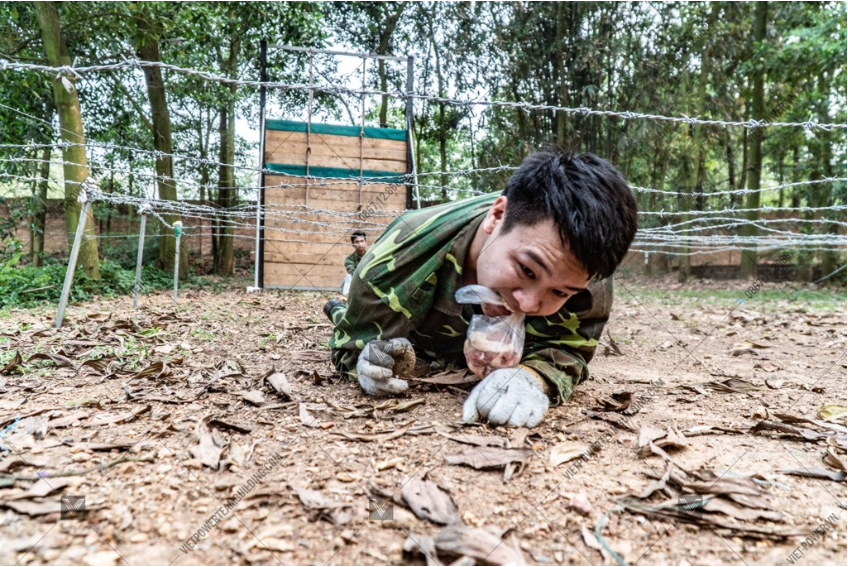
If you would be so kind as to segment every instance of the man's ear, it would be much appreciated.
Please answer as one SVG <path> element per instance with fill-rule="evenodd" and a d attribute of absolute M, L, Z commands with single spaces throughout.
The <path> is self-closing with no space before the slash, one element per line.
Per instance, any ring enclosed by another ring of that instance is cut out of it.
<path fill-rule="evenodd" d="M 487 234 L 491 234 L 498 225 L 502 223 L 505 219 L 507 207 L 507 197 L 501 194 L 491 206 L 482 224 L 484 230 Z"/>

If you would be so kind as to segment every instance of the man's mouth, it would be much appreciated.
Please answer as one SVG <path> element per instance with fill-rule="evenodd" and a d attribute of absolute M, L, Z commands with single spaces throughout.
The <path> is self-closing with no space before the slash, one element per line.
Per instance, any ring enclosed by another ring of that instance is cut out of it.
<path fill-rule="evenodd" d="M 498 317 L 511 315 L 513 313 L 509 309 L 504 306 L 497 305 L 493 304 L 487 304 L 483 303 L 481 307 L 485 315 L 491 317 Z"/>

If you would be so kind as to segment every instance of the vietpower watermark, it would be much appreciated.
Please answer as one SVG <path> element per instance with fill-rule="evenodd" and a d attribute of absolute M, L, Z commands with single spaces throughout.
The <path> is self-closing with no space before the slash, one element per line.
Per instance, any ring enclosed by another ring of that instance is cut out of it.
<path fill-rule="evenodd" d="M 262 467 L 251 475 L 237 490 L 234 496 L 226 500 L 226 502 L 209 517 L 205 523 L 192 534 L 180 548 L 183 553 L 186 554 L 193 550 L 198 543 L 203 538 L 237 506 L 243 498 L 253 490 L 261 481 L 283 458 L 279 453 L 275 453 Z"/>
<path fill-rule="evenodd" d="M 807 553 L 806 552 L 810 549 L 825 535 L 834 528 L 838 517 L 836 513 L 832 513 L 804 540 L 787 558 L 787 562 L 792 566 Z"/>

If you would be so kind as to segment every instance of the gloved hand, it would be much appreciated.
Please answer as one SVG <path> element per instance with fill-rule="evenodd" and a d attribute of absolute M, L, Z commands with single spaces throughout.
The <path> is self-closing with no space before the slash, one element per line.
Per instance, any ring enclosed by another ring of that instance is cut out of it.
<path fill-rule="evenodd" d="M 359 356 L 357 364 L 357 370 L 359 383 L 365 393 L 372 396 L 395 395 L 408 390 L 408 382 L 396 376 L 409 376 L 414 368 L 416 360 L 414 349 L 407 338 L 396 338 L 387 341 L 383 340 L 369 342 Z"/>
<path fill-rule="evenodd" d="M 492 372 L 475 387 L 463 405 L 463 422 L 468 423 L 483 418 L 494 424 L 505 424 L 512 426 L 535 427 L 542 421 L 550 403 L 541 379 L 535 372 L 520 366 L 516 368 L 499 369 Z"/>

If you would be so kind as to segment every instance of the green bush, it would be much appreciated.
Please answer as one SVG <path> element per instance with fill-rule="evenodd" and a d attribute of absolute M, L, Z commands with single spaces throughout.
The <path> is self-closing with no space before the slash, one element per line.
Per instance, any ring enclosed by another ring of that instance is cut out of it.
<path fill-rule="evenodd" d="M 45 302 L 58 303 L 66 270 L 66 264 L 55 263 L 39 267 L 18 267 L 0 264 L 0 308 L 17 307 L 29 307 Z M 133 292 L 135 274 L 134 269 L 124 269 L 119 263 L 109 260 L 104 260 L 100 262 L 101 280 L 92 280 L 82 270 L 78 269 L 70 292 L 70 301 L 75 302 L 90 300 L 95 295 L 107 296 L 128 295 Z M 142 269 L 142 284 L 141 289 L 143 293 L 161 289 L 169 289 L 173 284 L 173 275 L 145 264 Z"/>

